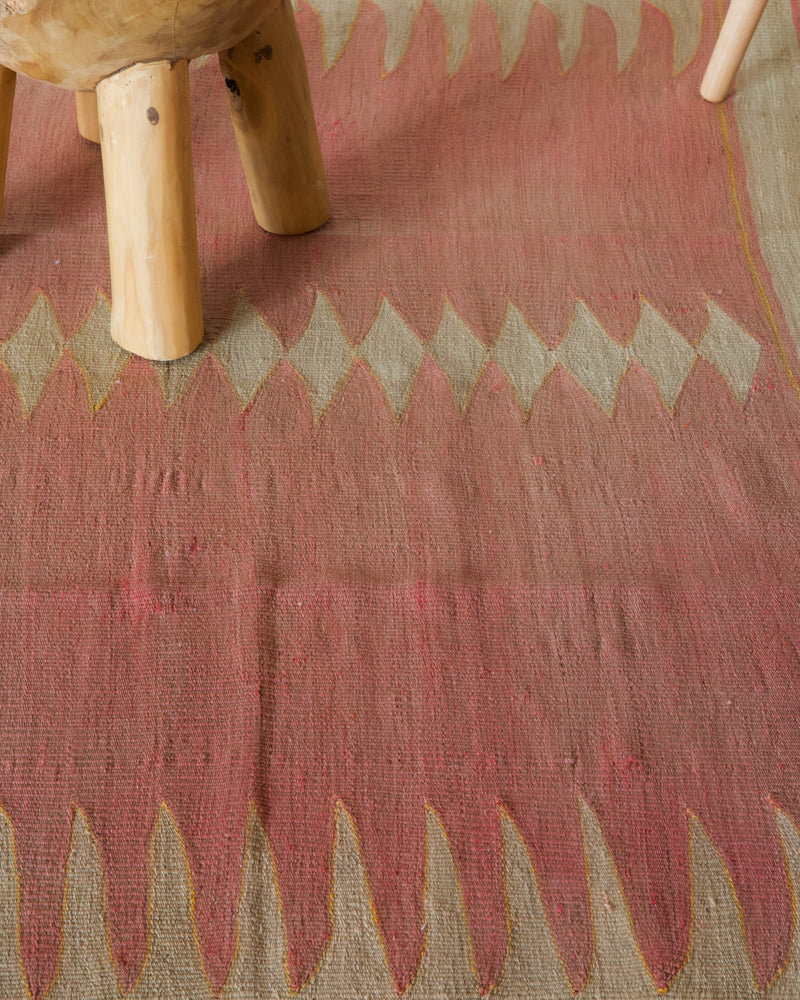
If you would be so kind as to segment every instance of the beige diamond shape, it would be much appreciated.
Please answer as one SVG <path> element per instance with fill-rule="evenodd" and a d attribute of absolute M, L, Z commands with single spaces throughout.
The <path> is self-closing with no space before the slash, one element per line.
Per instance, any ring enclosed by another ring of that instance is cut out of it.
<path fill-rule="evenodd" d="M 441 323 L 429 346 L 429 352 L 446 374 L 451 384 L 459 409 L 463 412 L 488 359 L 489 352 L 478 340 L 455 312 L 449 302 L 445 301 Z"/>
<path fill-rule="evenodd" d="M 640 319 L 629 346 L 632 353 L 653 377 L 663 401 L 671 409 L 675 404 L 696 359 L 696 352 L 646 300 L 642 300 Z"/>
<path fill-rule="evenodd" d="M 524 411 L 528 414 L 534 398 L 555 364 L 552 352 L 547 349 L 533 332 L 518 309 L 510 302 L 501 333 L 491 350 L 492 357 L 505 372 L 515 391 Z"/>
<path fill-rule="evenodd" d="M 264 321 L 250 301 L 241 292 L 238 297 L 230 323 L 211 348 L 211 352 L 216 356 L 232 383 L 243 408 L 247 406 L 275 367 L 283 354 L 281 343 Z"/>
<path fill-rule="evenodd" d="M 328 300 L 318 291 L 312 316 L 308 327 L 301 339 L 287 354 L 287 359 L 302 378 L 311 397 L 316 421 L 327 408 L 343 379 L 352 366 L 353 351 L 344 334 L 337 318 Z"/>
<path fill-rule="evenodd" d="M 717 368 L 731 389 L 740 405 L 744 404 L 751 387 L 760 356 L 760 347 L 756 340 L 732 320 L 730 316 L 713 301 L 708 301 L 710 319 L 709 325 L 698 347 L 699 354 Z"/>
<path fill-rule="evenodd" d="M 67 349 L 80 368 L 85 378 L 90 405 L 93 410 L 98 410 L 107 401 L 113 385 L 132 356 L 116 344 L 110 336 L 110 307 L 105 297 L 99 293 L 94 306 L 84 325 L 67 343 Z"/>
<path fill-rule="evenodd" d="M 204 339 L 192 353 L 177 360 L 163 361 L 151 361 L 162 391 L 166 406 L 171 408 L 177 400 L 187 388 L 197 369 L 206 356 L 209 350 L 208 344 Z"/>
<path fill-rule="evenodd" d="M 357 353 L 368 366 L 381 384 L 396 416 L 402 414 L 406 409 L 412 386 L 423 360 L 424 347 L 390 303 L 384 298 L 372 327 L 357 349 Z"/>
<path fill-rule="evenodd" d="M 25 415 L 29 416 L 39 399 L 46 384 L 59 362 L 64 346 L 64 342 L 46 297 L 39 292 L 28 315 L 20 328 L 0 346 L 0 359 L 8 370 L 13 380 L 22 403 Z"/>
<path fill-rule="evenodd" d="M 628 352 L 607 335 L 597 319 L 582 301 L 578 299 L 573 320 L 566 336 L 555 351 L 557 360 L 593 397 L 609 415 L 613 410 L 617 389 L 628 363 Z"/>

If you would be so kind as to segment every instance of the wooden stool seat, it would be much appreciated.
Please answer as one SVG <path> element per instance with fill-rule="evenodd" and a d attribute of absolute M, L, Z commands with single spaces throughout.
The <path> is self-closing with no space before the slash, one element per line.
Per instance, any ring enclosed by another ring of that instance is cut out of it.
<path fill-rule="evenodd" d="M 284 235 L 308 232 L 323 224 L 329 216 L 328 194 L 311 104 L 307 72 L 290 0 L 182 0 L 177 4 L 149 0 L 4 0 L 0 17 L 0 200 L 4 183 L 16 72 L 76 91 L 80 134 L 101 144 L 107 209 L 112 299 L 112 336 L 124 349 L 159 361 L 178 358 L 193 351 L 203 338 L 192 169 L 189 100 L 189 59 L 218 52 L 236 135 L 256 218 L 265 230 Z"/>

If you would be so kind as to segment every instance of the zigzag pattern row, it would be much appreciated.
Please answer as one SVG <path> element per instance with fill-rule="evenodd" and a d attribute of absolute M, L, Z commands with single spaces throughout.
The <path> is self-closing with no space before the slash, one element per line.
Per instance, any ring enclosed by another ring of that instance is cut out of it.
<path fill-rule="evenodd" d="M 534 0 L 484 0 L 497 19 L 501 47 L 503 77 L 510 75 L 524 46 Z M 691 60 L 701 39 L 702 5 L 698 0 L 659 0 L 654 4 L 667 15 L 672 23 L 674 38 L 673 55 L 674 71 L 679 73 Z M 356 20 L 361 0 L 308 0 L 320 18 L 324 33 L 323 50 L 326 68 L 330 68 L 342 54 Z M 374 0 L 384 13 L 387 35 L 383 59 L 386 72 L 394 70 L 404 58 L 415 22 L 423 5 L 423 0 Z M 430 0 L 441 15 L 447 36 L 447 68 L 450 75 L 455 74 L 465 59 L 469 46 L 471 20 L 480 0 Z M 557 24 L 559 52 L 564 72 L 572 66 L 582 43 L 584 16 L 589 5 L 588 0 L 541 0 L 554 16 Z M 618 68 L 622 70 L 633 57 L 638 44 L 641 25 L 641 0 L 595 0 L 594 5 L 605 11 L 613 22 L 617 37 Z"/>
<path fill-rule="evenodd" d="M 660 995 L 678 1000 L 783 1000 L 800 995 L 800 934 L 795 933 L 789 960 L 764 993 L 757 988 L 745 941 L 740 911 L 725 865 L 697 819 L 690 818 L 690 860 L 692 883 L 692 929 L 687 959 L 664 993 L 659 994 L 641 956 L 618 875 L 594 813 L 580 803 L 594 939 L 593 958 L 587 982 L 578 994 L 579 1000 L 655 1000 Z M 332 880 L 330 937 L 316 972 L 296 994 L 287 981 L 286 942 L 280 896 L 270 849 L 260 820 L 252 807 L 245 840 L 235 956 L 219 996 L 221 1000 L 344 1000 L 396 1000 L 398 995 L 389 968 L 352 819 L 340 803 L 337 808 Z M 167 806 L 162 806 L 151 843 L 150 929 L 148 953 L 138 979 L 126 996 L 131 1000 L 214 1000 L 195 930 L 192 879 L 181 837 Z M 113 963 L 104 910 L 104 879 L 99 852 L 83 812 L 75 810 L 65 883 L 61 951 L 49 1000 L 90 997 L 94 1000 L 122 1000 L 123 992 Z M 428 809 L 424 905 L 425 944 L 418 969 L 402 996 L 407 1000 L 479 1000 L 480 995 L 458 876 L 446 834 L 434 812 Z M 570 1000 L 574 996 L 547 922 L 529 852 L 509 816 L 501 814 L 509 939 L 502 976 L 489 995 L 495 1000 Z M 0 810 L 0 995 L 6 1000 L 30 1000 L 20 955 L 18 889 L 13 831 L 7 816 Z M 785 814 L 775 810 L 776 823 L 785 849 L 796 914 L 800 911 L 800 834 Z"/>
<path fill-rule="evenodd" d="M 311 320 L 301 339 L 287 351 L 246 298 L 240 296 L 229 326 L 211 345 L 205 342 L 191 355 L 176 362 L 152 363 L 169 406 L 175 401 L 210 354 L 221 365 L 245 409 L 282 359 L 303 379 L 317 420 L 325 413 L 355 362 L 362 362 L 381 385 L 396 418 L 404 413 L 426 353 L 446 375 L 460 411 L 464 412 L 490 358 L 503 371 L 527 415 L 539 390 L 557 365 L 564 370 L 610 415 L 613 411 L 619 385 L 631 361 L 641 364 L 654 380 L 663 404 L 672 410 L 698 357 L 704 358 L 719 372 L 740 404 L 747 400 L 760 358 L 760 344 L 713 302 L 709 302 L 709 323 L 696 349 L 677 333 L 647 301 L 642 299 L 640 318 L 632 338 L 624 347 L 609 336 L 585 304 L 578 300 L 568 332 L 554 349 L 548 349 L 513 305 L 509 304 L 502 331 L 490 349 L 483 345 L 446 301 L 437 333 L 425 346 L 386 299 L 366 337 L 355 348 L 348 340 L 328 300 L 318 292 Z M 85 375 L 90 405 L 95 411 L 107 400 L 130 357 L 110 340 L 110 309 L 101 295 L 83 328 L 65 343 L 46 298 L 40 294 L 21 328 L 0 345 L 0 360 L 13 380 L 26 415 L 30 415 L 66 350 Z"/>

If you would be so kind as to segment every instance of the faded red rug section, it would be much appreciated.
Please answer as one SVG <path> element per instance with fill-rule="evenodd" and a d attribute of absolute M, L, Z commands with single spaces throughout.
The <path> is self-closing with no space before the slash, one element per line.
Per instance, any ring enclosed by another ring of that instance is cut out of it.
<path fill-rule="evenodd" d="M 331 222 L 315 234 L 291 240 L 265 236 L 252 219 L 216 64 L 207 66 L 193 76 L 196 195 L 208 326 L 212 337 L 229 321 L 238 289 L 244 292 L 282 339 L 292 344 L 307 327 L 317 290 L 326 294 L 354 343 L 368 332 L 384 295 L 422 339 L 428 341 L 439 325 L 444 298 L 487 346 L 497 338 L 510 298 L 545 342 L 556 344 L 566 332 L 577 298 L 586 302 L 612 336 L 625 343 L 634 331 L 642 296 L 692 341 L 706 328 L 706 295 L 749 321 L 754 320 L 751 283 L 740 245 L 715 109 L 698 98 L 697 85 L 713 36 L 709 30 L 688 70 L 673 76 L 673 29 L 666 15 L 646 4 L 642 8 L 640 41 L 630 64 L 618 72 L 615 28 L 605 12 L 588 7 L 582 47 L 568 73 L 561 71 L 555 18 L 541 4 L 533 9 L 520 57 L 503 80 L 496 16 L 481 2 L 474 8 L 468 54 L 454 77 L 447 74 L 447 40 L 442 17 L 430 3 L 421 5 L 405 57 L 391 74 L 381 72 L 385 30 L 380 8 L 364 2 L 339 60 L 324 74 L 320 22 L 306 7 L 299 12 L 334 208 Z M 78 330 L 94 304 L 97 288 L 109 291 L 99 150 L 75 138 L 70 94 L 22 80 L 10 165 L 3 231 L 14 249 L 4 254 L 1 283 L 6 331 L 19 327 L 38 287 L 46 291 L 65 337 Z M 63 153 L 55 162 L 49 151 L 54 141 Z"/>
<path fill-rule="evenodd" d="M 111 951 L 123 987 L 134 985 L 148 950 L 149 845 L 162 801 L 175 817 L 191 872 L 203 967 L 218 992 L 233 961 L 247 809 L 254 802 L 274 857 L 295 987 L 312 977 L 331 933 L 329 904 L 336 801 L 353 817 L 391 973 L 400 990 L 412 980 L 424 947 L 425 804 L 438 814 L 454 855 L 481 990 L 500 980 L 508 945 L 500 809 L 511 815 L 531 854 L 548 920 L 572 986 L 585 984 L 594 952 L 579 802 L 594 810 L 615 862 L 640 950 L 657 985 L 664 988 L 685 962 L 691 936 L 688 816 L 698 817 L 731 874 L 756 979 L 764 986 L 785 964 L 793 932 L 791 892 L 773 807 L 800 822 L 798 651 L 800 457 L 792 337 L 759 249 L 734 113 L 722 117 L 696 95 L 715 32 L 712 9 L 690 66 L 674 74 L 672 25 L 661 11 L 644 4 L 636 52 L 620 71 L 612 20 L 589 7 L 575 63 L 563 72 L 553 14 L 534 6 L 517 63 L 504 79 L 497 19 L 488 5 L 475 6 L 465 61 L 449 76 L 446 23 L 433 5 L 422 4 L 398 68 L 384 74 L 385 20 L 378 6 L 363 2 L 340 57 L 323 72 L 321 23 L 309 7 L 299 10 L 334 212 L 320 232 L 292 240 L 264 236 L 252 221 L 216 66 L 193 74 L 197 204 L 208 333 L 206 354 L 170 370 L 132 358 L 111 382 L 104 406 L 90 406 L 92 378 L 75 346 L 108 279 L 99 154 L 74 136 L 69 96 L 21 80 L 0 246 L 0 351 L 24 330 L 32 365 L 19 368 L 0 353 L 0 802 L 14 828 L 21 907 L 21 954 L 34 996 L 44 996 L 56 972 L 72 808 L 84 810 L 102 856 Z M 264 321 L 241 332 L 245 364 L 234 365 L 230 334 L 242 294 Z M 270 327 L 279 359 L 252 379 Z M 52 312 L 26 328 L 38 290 Z M 47 378 L 33 378 L 47 352 Z"/>

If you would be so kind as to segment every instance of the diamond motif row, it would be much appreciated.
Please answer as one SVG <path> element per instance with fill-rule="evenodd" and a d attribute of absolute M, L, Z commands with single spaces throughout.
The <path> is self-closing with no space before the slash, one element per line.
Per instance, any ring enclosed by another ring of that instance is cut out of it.
<path fill-rule="evenodd" d="M 624 347 L 608 335 L 588 307 L 578 300 L 568 332 L 555 349 L 546 347 L 513 304 L 509 304 L 502 331 L 492 347 L 487 349 L 446 301 L 439 328 L 426 347 L 385 298 L 367 336 L 354 348 L 347 339 L 331 305 L 322 293 L 318 293 L 309 325 L 298 342 L 286 351 L 249 301 L 240 295 L 230 325 L 212 345 L 204 342 L 195 353 L 177 362 L 152 363 L 169 406 L 184 390 L 207 354 L 213 354 L 228 376 L 243 407 L 248 405 L 281 359 L 289 363 L 304 381 L 317 419 L 326 411 L 356 359 L 361 359 L 381 385 L 396 417 L 404 413 L 426 352 L 430 355 L 449 380 L 457 405 L 463 413 L 490 357 L 504 371 L 526 414 L 545 381 L 557 365 L 569 373 L 609 415 L 613 411 L 618 387 L 632 358 L 639 362 L 654 380 L 664 405 L 672 409 L 699 355 L 717 369 L 740 404 L 746 401 L 760 358 L 760 344 L 713 301 L 708 302 L 709 323 L 696 349 L 680 336 L 650 304 L 642 299 L 640 318 L 632 338 Z M 26 415 L 32 411 L 66 348 L 85 374 L 91 407 L 98 409 L 107 399 L 130 357 L 109 339 L 110 313 L 107 301 L 100 295 L 84 327 L 65 344 L 46 298 L 40 294 L 20 330 L 0 345 L 0 360 L 12 376 Z"/>

